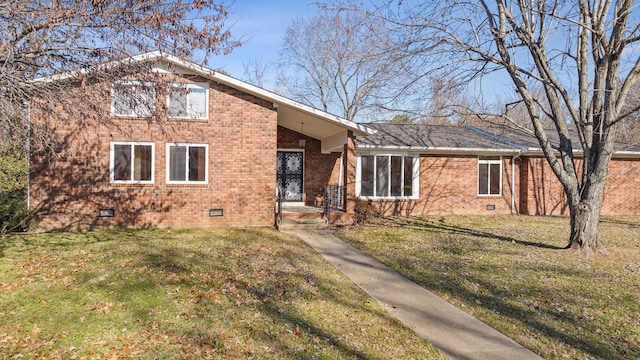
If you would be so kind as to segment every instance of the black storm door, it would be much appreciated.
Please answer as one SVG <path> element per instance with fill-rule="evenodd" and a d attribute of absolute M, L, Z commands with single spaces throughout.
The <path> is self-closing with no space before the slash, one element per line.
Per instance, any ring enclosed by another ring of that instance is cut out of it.
<path fill-rule="evenodd" d="M 283 193 L 283 201 L 294 202 L 299 202 L 303 201 L 303 152 L 297 151 L 278 151 L 277 156 L 277 185 Z"/>

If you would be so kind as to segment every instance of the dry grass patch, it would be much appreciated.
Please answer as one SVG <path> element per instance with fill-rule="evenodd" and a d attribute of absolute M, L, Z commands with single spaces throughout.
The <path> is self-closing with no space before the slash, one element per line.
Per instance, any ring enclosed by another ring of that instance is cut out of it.
<path fill-rule="evenodd" d="M 482 217 L 385 218 L 373 221 L 368 225 L 344 229 L 339 236 L 367 253 L 527 347 L 547 359 L 640 359 L 640 221 L 636 218 L 602 219 L 601 234 L 611 255 L 606 257 L 585 258 L 563 248 L 567 242 L 569 226 L 567 218 L 512 216 Z"/>
<path fill-rule="evenodd" d="M 333 267 L 325 262 L 297 238 L 264 229 L 247 230 L 98 232 L 82 234 L 17 235 L 0 239 L 0 353 L 9 358 L 143 358 L 334 359 L 441 358 L 440 354 L 427 343 L 402 326 Z"/>

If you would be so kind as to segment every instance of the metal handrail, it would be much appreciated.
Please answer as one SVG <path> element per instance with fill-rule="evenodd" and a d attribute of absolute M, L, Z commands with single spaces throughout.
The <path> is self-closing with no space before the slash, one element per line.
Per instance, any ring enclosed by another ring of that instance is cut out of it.
<path fill-rule="evenodd" d="M 275 227 L 279 226 L 282 222 L 283 215 L 282 214 L 282 208 L 283 194 L 284 192 L 282 187 L 278 186 L 276 190 L 276 202 L 275 223 Z"/>
<path fill-rule="evenodd" d="M 323 204 L 323 214 L 326 219 L 330 219 L 330 214 L 331 210 L 344 210 L 344 201 L 343 196 L 344 186 L 336 185 L 326 185 L 324 189 Z"/>

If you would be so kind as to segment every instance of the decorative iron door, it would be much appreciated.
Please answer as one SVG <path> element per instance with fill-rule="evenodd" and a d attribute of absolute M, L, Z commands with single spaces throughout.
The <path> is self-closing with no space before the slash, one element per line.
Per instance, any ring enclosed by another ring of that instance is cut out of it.
<path fill-rule="evenodd" d="M 277 156 L 277 185 L 282 193 L 283 201 L 294 202 L 299 202 L 303 201 L 303 152 L 297 151 L 278 151 Z"/>

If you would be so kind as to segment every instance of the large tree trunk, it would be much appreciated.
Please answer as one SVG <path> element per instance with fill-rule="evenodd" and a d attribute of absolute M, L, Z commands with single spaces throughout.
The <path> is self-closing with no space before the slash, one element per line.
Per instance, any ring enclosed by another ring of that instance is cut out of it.
<path fill-rule="evenodd" d="M 603 254 L 607 254 L 607 251 L 599 236 L 598 228 L 604 187 L 604 182 L 592 185 L 587 189 L 583 189 L 583 195 L 580 200 L 576 202 L 569 199 L 571 222 L 571 233 L 567 249 L 572 249 L 589 256 L 596 253 Z"/>

